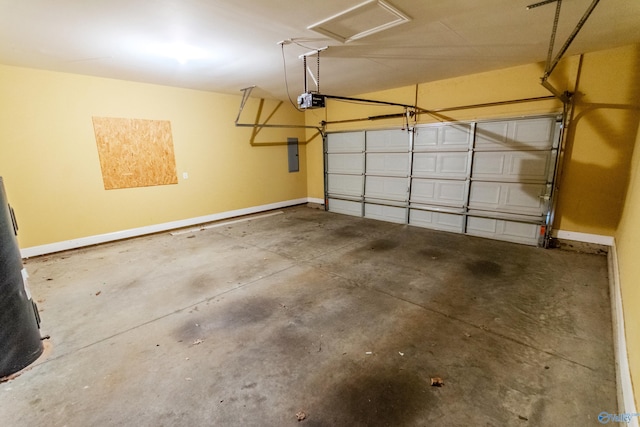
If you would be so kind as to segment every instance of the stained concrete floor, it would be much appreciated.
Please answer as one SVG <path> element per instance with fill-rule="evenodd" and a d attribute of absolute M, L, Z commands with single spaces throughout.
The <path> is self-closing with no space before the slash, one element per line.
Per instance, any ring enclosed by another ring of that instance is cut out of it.
<path fill-rule="evenodd" d="M 548 250 L 339 215 L 303 206 L 279 211 L 273 215 L 180 235 L 161 234 L 26 260 L 32 292 L 41 309 L 42 334 L 50 334 L 48 355 L 14 380 L 0 384 L 0 418 L 2 426 L 415 426 L 598 426 L 597 413 L 617 411 L 606 257 L 559 250 Z M 431 377 L 443 378 L 444 387 L 430 386 Z M 306 412 L 307 419 L 297 422 L 298 411 Z"/>

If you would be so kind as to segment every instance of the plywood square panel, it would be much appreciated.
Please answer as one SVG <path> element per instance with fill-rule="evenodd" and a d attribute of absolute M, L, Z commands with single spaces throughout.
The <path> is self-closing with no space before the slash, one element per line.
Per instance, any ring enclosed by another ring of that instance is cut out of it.
<path fill-rule="evenodd" d="M 178 183 L 170 121 L 166 121 L 101 117 L 93 117 L 94 129 L 104 184 L 105 189 L 115 189 L 161 185 L 174 184 Z"/>

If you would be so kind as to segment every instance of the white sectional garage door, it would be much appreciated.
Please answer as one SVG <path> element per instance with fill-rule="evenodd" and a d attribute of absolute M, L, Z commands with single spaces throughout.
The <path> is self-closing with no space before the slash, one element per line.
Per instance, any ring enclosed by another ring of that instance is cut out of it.
<path fill-rule="evenodd" d="M 397 129 L 335 133 L 328 134 L 326 141 L 326 197 L 329 211 L 376 219 L 533 245 L 537 245 L 546 222 L 557 155 L 560 125 L 557 117 L 536 117 L 532 118 L 466 123 L 454 123 L 417 126 L 411 131 Z"/>

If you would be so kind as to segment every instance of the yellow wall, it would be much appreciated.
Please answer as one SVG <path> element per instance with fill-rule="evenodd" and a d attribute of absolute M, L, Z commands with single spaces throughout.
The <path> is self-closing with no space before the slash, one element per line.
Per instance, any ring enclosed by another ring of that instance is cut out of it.
<path fill-rule="evenodd" d="M 569 231 L 612 236 L 617 228 L 628 180 L 629 161 L 640 116 L 632 106 L 640 97 L 638 70 L 640 66 L 640 44 L 587 54 L 582 59 L 578 56 L 569 57 L 560 62 L 549 81 L 560 91 L 568 90 L 576 93 L 576 105 L 573 121 L 569 131 L 563 172 L 559 178 L 560 188 L 554 228 Z M 539 84 L 544 68 L 544 64 L 531 64 L 511 68 L 433 82 L 381 92 L 365 94 L 358 97 L 413 105 L 417 97 L 417 106 L 430 110 L 483 103 L 551 95 Z M 514 117 L 557 112 L 561 111 L 561 103 L 552 100 L 445 112 L 438 119 L 442 121 L 472 120 L 485 118 Z M 402 112 L 402 108 L 382 106 L 366 106 L 329 100 L 326 109 L 307 112 L 307 125 L 325 118 L 328 122 Z M 327 131 L 334 131 L 402 126 L 402 119 L 393 119 L 335 124 L 329 124 Z M 308 184 L 310 197 L 323 197 L 323 179 L 321 171 L 309 171 Z M 309 163 L 321 164 L 322 150 L 320 141 L 315 141 L 307 146 Z M 419 118 L 420 123 L 435 122 L 436 118 L 423 113 Z"/>
<path fill-rule="evenodd" d="M 288 173 L 286 145 L 251 146 L 252 129 L 233 126 L 241 102 L 238 96 L 6 66 L 0 66 L 0 174 L 4 179 L 9 199 L 16 212 L 20 226 L 19 241 L 22 248 L 212 214 L 237 209 L 307 197 L 305 145 L 300 146 L 301 170 L 297 173 Z M 106 191 L 103 185 L 91 116 L 169 120 L 171 124 L 179 183 L 172 185 Z M 277 108 L 270 123 L 304 124 L 304 116 L 286 104 L 268 100 L 263 107 L 261 121 Z M 286 137 L 306 138 L 304 132 L 296 129 L 278 130 L 263 129 L 253 140 L 257 143 L 286 143 Z M 256 118 L 259 101 L 251 98 L 240 121 L 252 123 Z M 190 175 L 188 179 L 181 178 L 184 171 Z"/>
<path fill-rule="evenodd" d="M 560 182 L 561 195 L 558 207 L 559 229 L 606 235 L 613 235 L 619 222 L 629 178 L 630 161 L 640 118 L 638 107 L 640 96 L 640 44 L 584 55 L 576 96 L 576 109 L 571 127 L 563 178 Z"/>
<path fill-rule="evenodd" d="M 624 203 L 624 208 L 619 227 L 616 233 L 616 239 L 623 305 L 625 320 L 627 347 L 632 378 L 635 386 L 636 407 L 640 409 L 640 391 L 637 386 L 640 382 L 640 263 L 640 212 L 640 129 L 637 134 L 634 153 L 632 159 L 629 188 Z"/>

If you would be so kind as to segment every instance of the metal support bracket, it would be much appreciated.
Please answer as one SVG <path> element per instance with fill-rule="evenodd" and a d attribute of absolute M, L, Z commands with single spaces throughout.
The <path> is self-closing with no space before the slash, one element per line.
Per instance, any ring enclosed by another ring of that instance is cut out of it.
<path fill-rule="evenodd" d="M 569 103 L 573 95 L 570 91 L 561 92 L 548 82 L 546 77 L 541 77 L 541 85 L 547 89 L 550 92 L 564 104 Z"/>
<path fill-rule="evenodd" d="M 566 52 L 570 45 L 584 25 L 595 8 L 600 0 L 593 0 L 592 2 L 579 21 L 574 29 L 560 49 L 553 60 L 547 64 L 545 71 L 545 76 L 547 77 L 551 74 L 562 57 Z M 554 38 L 555 36 L 555 27 L 554 29 Z"/>
<path fill-rule="evenodd" d="M 249 98 L 252 91 L 256 86 L 255 85 L 240 89 L 243 93 L 240 105 L 238 114 L 236 118 L 234 123 L 236 127 L 250 127 L 255 129 L 268 128 L 303 128 L 314 129 L 318 131 L 321 135 L 324 135 L 324 131 L 323 127 L 316 126 L 298 125 L 272 124 L 265 123 L 261 124 L 239 123 L 239 120 L 247 101 Z"/>
<path fill-rule="evenodd" d="M 240 116 L 250 95 L 252 91 L 252 90 L 257 86 L 254 85 L 241 89 L 242 93 L 243 91 L 243 96 L 240 105 L 239 111 L 235 121 L 235 123 L 237 127 Z"/>
<path fill-rule="evenodd" d="M 569 91 L 561 92 L 551 85 L 547 80 L 579 32 L 582 28 L 600 0 L 593 0 L 592 2 L 579 21 L 574 29 L 565 42 L 561 47 L 554 58 L 552 60 L 553 51 L 559 18 L 562 0 L 546 0 L 527 6 L 527 10 L 555 2 L 556 2 L 556 8 L 546 63 L 544 75 L 541 79 L 541 83 L 545 88 L 566 105 L 570 102 L 572 94 Z"/>

